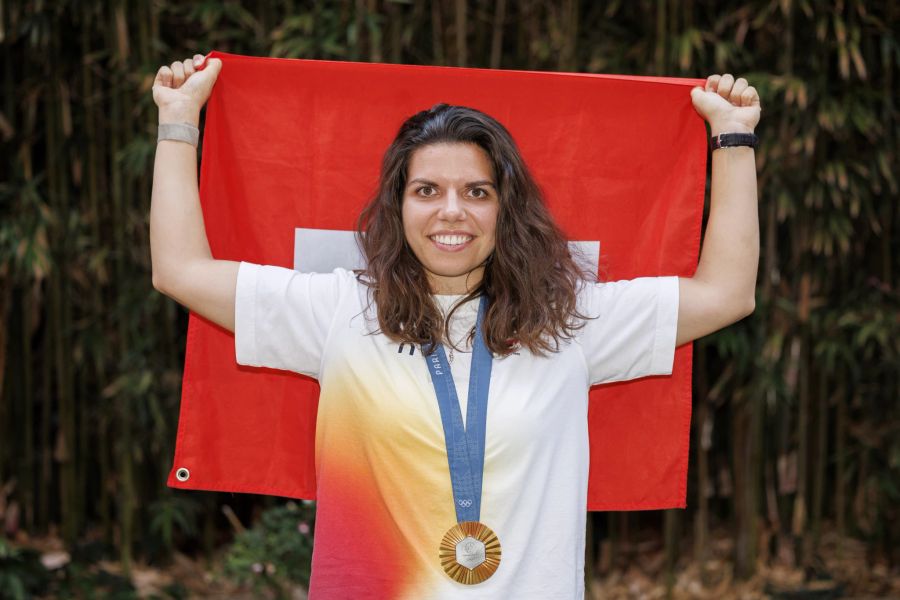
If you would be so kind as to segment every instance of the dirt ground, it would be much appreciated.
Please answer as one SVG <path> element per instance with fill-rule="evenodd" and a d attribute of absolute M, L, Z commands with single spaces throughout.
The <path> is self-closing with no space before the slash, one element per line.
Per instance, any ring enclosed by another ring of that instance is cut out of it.
<path fill-rule="evenodd" d="M 892 569 L 869 554 L 864 544 L 857 540 L 825 534 L 815 564 L 804 569 L 790 564 L 784 557 L 767 557 L 759 562 L 755 576 L 746 580 L 737 579 L 729 559 L 732 542 L 724 536 L 715 537 L 709 548 L 710 558 L 702 564 L 687 559 L 679 560 L 671 576 L 666 573 L 664 552 L 658 539 L 636 544 L 623 556 L 612 559 L 601 550 L 594 579 L 588 587 L 586 598 L 595 600 L 646 599 L 752 600 L 767 598 L 790 600 L 818 600 L 831 598 L 900 599 L 900 568 Z M 280 597 L 271 590 L 239 585 L 223 575 L 219 556 L 209 563 L 177 552 L 171 564 L 162 569 L 136 563 L 132 568 L 130 581 L 139 598 L 227 598 L 243 600 Z M 44 567 L 61 573 L 70 561 L 58 538 L 29 539 L 25 545 L 40 551 Z M 121 565 L 115 562 L 100 561 L 90 567 L 98 579 L 118 576 L 124 580 Z M 307 596 L 303 586 L 285 584 L 282 588 L 280 599 L 305 600 Z M 173 595 L 173 585 L 181 589 Z"/>

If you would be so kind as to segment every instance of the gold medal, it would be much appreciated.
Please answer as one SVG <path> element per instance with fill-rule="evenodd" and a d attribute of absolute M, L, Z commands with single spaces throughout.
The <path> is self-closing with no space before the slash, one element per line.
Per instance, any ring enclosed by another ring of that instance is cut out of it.
<path fill-rule="evenodd" d="M 447 575 L 459 583 L 470 585 L 481 583 L 493 575 L 499 566 L 501 555 L 501 547 L 497 535 L 485 525 L 476 521 L 466 521 L 455 525 L 446 532 L 440 545 L 439 555 L 442 566 Z"/>

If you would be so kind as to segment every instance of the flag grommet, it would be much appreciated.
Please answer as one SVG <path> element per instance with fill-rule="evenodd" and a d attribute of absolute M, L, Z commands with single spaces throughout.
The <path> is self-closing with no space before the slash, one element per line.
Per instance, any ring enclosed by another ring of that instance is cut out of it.
<path fill-rule="evenodd" d="M 176 472 L 176 477 L 178 480 L 183 482 L 188 480 L 190 476 L 190 471 L 186 468 L 179 468 Z"/>

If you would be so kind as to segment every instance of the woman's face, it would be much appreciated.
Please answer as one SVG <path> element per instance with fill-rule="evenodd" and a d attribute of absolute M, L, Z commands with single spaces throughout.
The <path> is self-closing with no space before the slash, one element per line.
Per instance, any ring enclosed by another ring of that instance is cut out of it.
<path fill-rule="evenodd" d="M 494 173 L 487 153 L 477 145 L 465 143 L 439 143 L 424 146 L 414 151 L 409 162 L 406 187 L 403 193 L 402 215 L 405 237 L 410 247 L 426 271 L 433 292 L 439 294 L 465 294 L 480 283 L 484 269 L 483 264 L 494 249 L 496 223 L 499 210 L 499 200 Z"/>

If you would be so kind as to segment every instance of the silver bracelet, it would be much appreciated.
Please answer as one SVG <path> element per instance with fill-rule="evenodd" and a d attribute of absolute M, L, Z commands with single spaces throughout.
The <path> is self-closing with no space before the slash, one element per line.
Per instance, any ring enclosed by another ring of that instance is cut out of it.
<path fill-rule="evenodd" d="M 197 147 L 199 142 L 199 129 L 188 123 L 161 123 L 158 127 L 158 135 L 157 142 L 164 140 L 169 140 L 185 142 Z"/>

